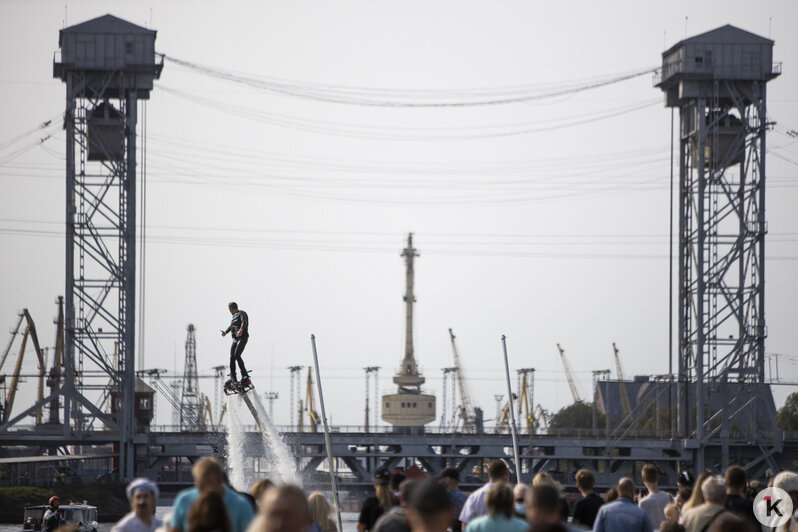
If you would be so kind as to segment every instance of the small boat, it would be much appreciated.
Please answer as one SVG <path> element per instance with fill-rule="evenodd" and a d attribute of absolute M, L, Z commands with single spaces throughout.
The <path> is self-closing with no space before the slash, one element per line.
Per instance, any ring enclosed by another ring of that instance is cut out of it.
<path fill-rule="evenodd" d="M 59 506 L 59 513 L 66 524 L 76 525 L 80 532 L 97 532 L 99 528 L 97 520 L 97 507 L 85 504 L 72 503 Z M 23 530 L 41 531 L 42 527 L 43 516 L 49 507 L 46 505 L 37 505 L 24 507 Z"/>

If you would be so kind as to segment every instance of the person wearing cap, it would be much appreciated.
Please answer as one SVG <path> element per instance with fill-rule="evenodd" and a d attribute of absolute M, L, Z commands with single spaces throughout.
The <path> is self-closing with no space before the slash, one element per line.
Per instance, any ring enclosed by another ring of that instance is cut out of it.
<path fill-rule="evenodd" d="M 152 532 L 163 525 L 163 521 L 154 516 L 156 504 L 159 493 L 157 485 L 153 482 L 145 478 L 137 478 L 128 484 L 126 491 L 132 510 L 121 519 L 112 527 L 111 532 Z"/>
<path fill-rule="evenodd" d="M 441 484 L 446 487 L 449 497 L 454 508 L 454 517 L 451 526 L 452 532 L 460 532 L 462 528 L 462 524 L 459 520 L 459 516 L 469 495 L 459 489 L 459 484 L 460 472 L 455 468 L 450 467 L 443 470 L 438 478 Z"/>
<path fill-rule="evenodd" d="M 394 506 L 396 506 L 397 502 L 390 488 L 391 472 L 386 468 L 379 468 L 375 472 L 372 482 L 375 488 L 376 493 L 366 498 L 363 502 L 358 519 L 357 526 L 357 532 L 366 532 L 372 530 L 377 520 L 381 515 Z"/>
<path fill-rule="evenodd" d="M 49 506 L 45 512 L 42 519 L 42 532 L 52 532 L 64 523 L 63 517 L 58 510 L 60 502 L 58 496 L 52 496 L 48 502 Z"/>

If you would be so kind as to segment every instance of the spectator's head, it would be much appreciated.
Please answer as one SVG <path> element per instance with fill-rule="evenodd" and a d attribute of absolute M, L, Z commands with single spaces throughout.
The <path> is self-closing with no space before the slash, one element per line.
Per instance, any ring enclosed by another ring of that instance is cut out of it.
<path fill-rule="evenodd" d="M 546 523 L 557 524 L 561 522 L 560 504 L 560 494 L 556 487 L 547 483 L 544 483 L 534 486 L 528 491 L 526 502 L 526 516 L 529 523 L 534 525 L 536 523 Z"/>
<path fill-rule="evenodd" d="M 188 511 L 187 522 L 188 520 L 188 528 L 186 532 L 231 532 L 232 528 L 229 516 L 221 494 L 212 490 L 200 490 L 200 494 L 191 505 Z"/>
<path fill-rule="evenodd" d="M 491 486 L 488 490 L 485 496 L 485 502 L 488 510 L 488 514 L 492 516 L 504 516 L 509 518 L 513 515 L 514 509 L 513 491 L 509 484 L 505 482 L 498 482 Z"/>
<path fill-rule="evenodd" d="M 619 480 L 617 487 L 620 498 L 621 497 L 625 497 L 634 500 L 635 494 L 635 485 L 632 479 L 628 477 L 624 477 Z"/>
<path fill-rule="evenodd" d="M 682 487 L 693 487 L 695 479 L 689 471 L 685 470 L 678 474 L 677 481 L 677 486 L 681 488 Z"/>
<path fill-rule="evenodd" d="M 670 503 L 665 506 L 664 511 L 665 520 L 668 522 L 678 522 L 680 515 L 680 509 L 677 503 Z"/>
<path fill-rule="evenodd" d="M 305 532 L 312 522 L 308 501 L 304 493 L 299 487 L 292 485 L 282 485 L 267 490 L 262 500 L 261 512 L 264 518 L 261 532 Z"/>
<path fill-rule="evenodd" d="M 389 485 L 391 477 L 390 471 L 386 468 L 382 467 L 376 470 L 372 478 L 372 482 L 374 486 L 381 485 Z"/>
<path fill-rule="evenodd" d="M 692 492 L 692 488 L 686 486 L 684 487 L 680 487 L 677 492 L 675 499 L 676 504 L 678 505 L 681 510 L 686 502 L 690 499 Z"/>
<path fill-rule="evenodd" d="M 311 493 L 308 497 L 308 505 L 311 518 L 316 522 L 323 531 L 330 529 L 329 525 L 333 508 L 324 494 L 317 491 Z"/>
<path fill-rule="evenodd" d="M 725 477 L 725 482 L 727 493 L 743 496 L 745 493 L 747 485 L 747 480 L 745 471 L 741 466 L 733 465 L 726 470 Z"/>
<path fill-rule="evenodd" d="M 259 509 L 260 507 L 262 498 L 266 491 L 270 488 L 274 486 L 274 484 L 269 478 L 264 478 L 257 481 L 251 486 L 250 490 L 250 494 L 254 499 Z"/>
<path fill-rule="evenodd" d="M 686 532 L 685 527 L 677 522 L 663 521 L 660 526 L 660 532 Z"/>
<path fill-rule="evenodd" d="M 656 467 L 652 464 L 647 464 L 642 467 L 641 475 L 643 483 L 647 486 L 656 486 L 659 478 L 659 473 Z"/>
<path fill-rule="evenodd" d="M 460 472 L 455 468 L 450 467 L 443 470 L 439 476 L 440 482 L 445 486 L 450 489 L 458 489 L 459 486 Z"/>
<path fill-rule="evenodd" d="M 496 483 L 497 482 L 508 482 L 509 478 L 509 469 L 506 463 L 500 459 L 496 459 L 491 461 L 488 468 L 488 474 L 490 482 Z"/>
<path fill-rule="evenodd" d="M 706 532 L 754 532 L 753 525 L 743 517 L 734 513 L 727 511 L 725 511 L 715 517 L 709 526 Z"/>
<path fill-rule="evenodd" d="M 137 478 L 127 485 L 126 492 L 131 505 L 131 509 L 139 518 L 148 522 L 154 514 L 159 491 L 157 485 L 153 482 L 145 478 Z"/>
<path fill-rule="evenodd" d="M 515 485 L 513 489 L 514 501 L 514 513 L 518 516 L 524 518 L 525 516 L 526 498 L 529 491 L 529 487 L 526 484 L 520 483 Z"/>
<path fill-rule="evenodd" d="M 547 472 L 543 471 L 536 474 L 533 478 L 532 482 L 532 486 L 547 484 L 553 486 L 561 496 L 563 492 L 563 486 L 558 482 Z"/>
<path fill-rule="evenodd" d="M 385 509 L 389 508 L 395 504 L 395 498 L 393 492 L 390 487 L 391 473 L 387 468 L 381 467 L 376 470 L 372 479 L 372 481 L 376 491 L 376 495 L 380 506 Z"/>
<path fill-rule="evenodd" d="M 753 500 L 755 499 L 759 492 L 766 488 L 763 483 L 757 480 L 751 480 L 748 484 L 746 496 L 748 499 Z"/>
<path fill-rule="evenodd" d="M 782 471 L 773 478 L 773 486 L 784 490 L 790 495 L 793 503 L 793 508 L 798 508 L 798 474 L 792 471 Z"/>
<path fill-rule="evenodd" d="M 725 482 L 722 476 L 716 475 L 709 475 L 702 483 L 700 488 L 704 499 L 707 503 L 724 504 L 725 502 Z"/>
<path fill-rule="evenodd" d="M 419 484 L 419 481 L 412 479 L 405 479 L 399 487 L 399 500 L 400 504 L 403 508 L 407 508 L 412 498 L 415 491 Z"/>
<path fill-rule="evenodd" d="M 410 496 L 406 514 L 408 522 L 413 532 L 445 532 L 454 519 L 454 508 L 445 486 L 431 478 L 423 481 L 418 481 Z"/>
<path fill-rule="evenodd" d="M 223 490 L 225 478 L 225 473 L 220 463 L 216 458 L 208 457 L 204 457 L 195 462 L 192 468 L 192 474 L 195 485 L 200 492 L 211 490 L 221 493 Z"/>
<path fill-rule="evenodd" d="M 705 502 L 701 488 L 702 483 L 712 474 L 708 469 L 700 473 L 697 478 L 689 499 L 683 507 L 683 510 L 697 507 Z"/>
<path fill-rule="evenodd" d="M 389 484 L 391 489 L 394 493 L 398 493 L 400 489 L 401 484 L 405 481 L 406 477 L 403 471 L 397 470 L 392 470 L 390 474 Z"/>
<path fill-rule="evenodd" d="M 576 472 L 575 477 L 576 485 L 578 489 L 583 495 L 592 492 L 594 487 L 595 481 L 594 474 L 593 476 L 592 472 L 586 469 L 581 469 Z"/>
<path fill-rule="evenodd" d="M 606 503 L 609 503 L 617 499 L 620 495 L 619 494 L 618 487 L 614 486 L 610 488 L 609 488 L 605 494 L 604 499 Z"/>

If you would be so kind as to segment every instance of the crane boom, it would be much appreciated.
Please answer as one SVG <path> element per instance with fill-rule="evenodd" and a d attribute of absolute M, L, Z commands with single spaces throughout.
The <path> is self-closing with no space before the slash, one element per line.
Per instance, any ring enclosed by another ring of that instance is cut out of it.
<path fill-rule="evenodd" d="M 464 430 L 468 432 L 472 432 L 476 430 L 476 414 L 471 397 L 469 388 L 465 379 L 463 368 L 456 345 L 455 336 L 451 328 L 449 330 L 452 347 L 456 378 L 461 399 L 461 406 L 459 410 L 463 421 Z"/>
<path fill-rule="evenodd" d="M 625 384 L 622 368 L 619 356 L 619 351 L 614 341 L 612 344 L 616 366 L 617 377 L 619 382 L 620 396 L 624 416 L 628 416 L 631 412 L 631 408 L 627 390 Z"/>
<path fill-rule="evenodd" d="M 564 353 L 564 349 L 557 342 L 557 348 L 559 352 L 561 360 L 564 370 L 571 394 L 574 402 L 581 402 L 582 400 L 578 391 L 575 384 L 570 367 L 565 357 Z"/>

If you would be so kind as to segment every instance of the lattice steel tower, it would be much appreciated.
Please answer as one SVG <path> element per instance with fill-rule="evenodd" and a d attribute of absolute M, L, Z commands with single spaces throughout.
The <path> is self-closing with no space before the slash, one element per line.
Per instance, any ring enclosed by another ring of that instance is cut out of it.
<path fill-rule="evenodd" d="M 199 389 L 196 356 L 196 346 L 195 329 L 192 323 L 187 326 L 187 335 L 185 345 L 185 350 L 184 373 L 182 381 L 180 418 L 181 429 L 199 430 L 203 428 L 202 403 Z"/>
<path fill-rule="evenodd" d="M 682 41 L 663 53 L 663 67 L 656 85 L 665 92 L 666 106 L 679 108 L 679 286 L 678 427 L 681 437 L 697 440 L 696 470 L 703 470 L 703 446 L 712 437 L 723 441 L 724 462 L 728 462 L 728 437 L 737 432 L 761 442 L 773 430 L 772 398 L 764 381 L 765 303 L 765 183 L 766 132 L 769 125 L 766 110 L 766 83 L 781 72 L 772 61 L 773 41 L 728 25 Z"/>
<path fill-rule="evenodd" d="M 136 140 L 138 101 L 147 99 L 162 68 L 154 52 L 155 31 L 140 27 L 109 14 L 59 31 L 60 59 L 54 60 L 54 76 L 66 83 L 66 269 L 64 381 L 59 393 L 64 395 L 64 432 L 69 435 L 71 423 L 76 431 L 92 428 L 97 419 L 118 438 L 115 448 L 121 478 L 128 479 L 134 476 L 133 434 L 136 430 L 134 411 L 135 368 L 134 363 L 137 180 Z M 108 408 L 109 397 L 117 398 Z"/>

